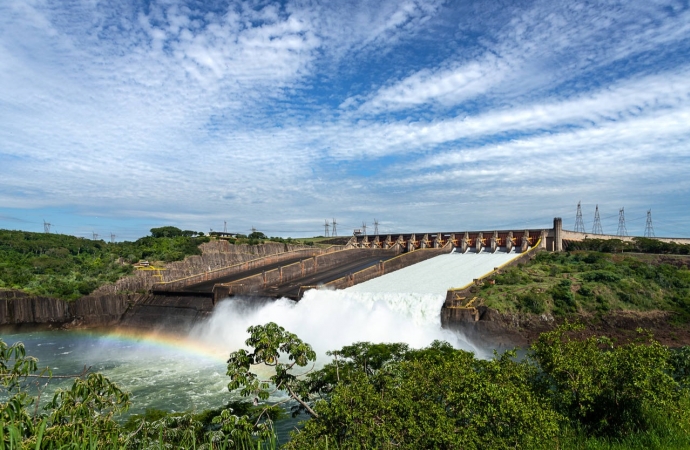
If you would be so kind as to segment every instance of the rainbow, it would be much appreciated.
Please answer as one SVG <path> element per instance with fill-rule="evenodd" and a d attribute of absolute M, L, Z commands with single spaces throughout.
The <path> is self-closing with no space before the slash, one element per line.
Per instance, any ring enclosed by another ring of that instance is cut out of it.
<path fill-rule="evenodd" d="M 229 351 L 200 340 L 189 337 L 170 334 L 162 332 L 144 332 L 128 329 L 115 328 L 115 329 L 102 330 L 98 331 L 90 330 L 83 330 L 73 332 L 93 339 L 97 339 L 102 343 L 106 344 L 110 343 L 119 345 L 123 343 L 140 344 L 163 350 L 169 350 L 180 351 L 188 355 L 213 360 L 213 361 L 225 363 L 228 359 Z"/>

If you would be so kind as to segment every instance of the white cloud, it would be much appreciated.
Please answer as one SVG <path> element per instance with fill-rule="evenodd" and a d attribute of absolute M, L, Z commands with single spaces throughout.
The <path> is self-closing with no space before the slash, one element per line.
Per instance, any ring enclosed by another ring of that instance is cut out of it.
<path fill-rule="evenodd" d="M 540 217 L 558 213 L 574 191 L 604 195 L 606 201 L 670 194 L 686 205 L 689 188 L 682 173 L 689 165 L 690 69 L 680 58 L 648 63 L 635 61 L 642 52 L 669 51 L 689 36 L 683 10 L 676 19 L 662 17 L 657 8 L 647 12 L 657 23 L 636 18 L 632 9 L 616 6 L 596 9 L 602 14 L 537 3 L 533 9 L 505 12 L 501 23 L 485 17 L 463 17 L 458 31 L 475 19 L 475 29 L 496 30 L 473 40 L 454 36 L 454 4 L 438 2 L 234 3 L 220 9 L 198 8 L 181 2 L 154 2 L 145 10 L 134 4 L 28 2 L 14 1 L 0 5 L 0 207 L 30 210 L 54 207 L 102 216 L 185 222 L 188 228 L 206 229 L 209 222 L 230 219 L 247 226 L 300 227 L 313 220 L 318 233 L 324 216 L 359 225 L 368 211 L 377 211 L 393 228 L 456 221 L 442 206 L 481 199 L 472 211 L 493 215 L 492 206 L 508 209 L 488 218 L 512 223 L 536 202 L 546 205 Z M 434 55 L 407 62 L 419 43 L 423 51 L 467 40 L 468 44 L 439 65 Z M 401 65 L 376 72 L 385 79 L 372 80 L 359 66 L 375 67 Z M 466 102 L 475 105 L 460 114 L 453 108 Z M 611 70 L 621 60 L 632 68 Z M 593 80 L 575 82 L 591 72 Z M 561 80 L 575 83 L 561 89 Z"/>

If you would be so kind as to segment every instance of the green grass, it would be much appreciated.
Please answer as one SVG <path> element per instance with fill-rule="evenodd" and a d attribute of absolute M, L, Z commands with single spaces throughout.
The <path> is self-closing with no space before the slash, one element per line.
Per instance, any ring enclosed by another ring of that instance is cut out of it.
<path fill-rule="evenodd" d="M 485 283 L 476 294 L 488 306 L 504 312 L 526 312 L 535 314 L 550 313 L 556 315 L 564 315 L 576 312 L 603 313 L 613 310 L 624 310 L 641 311 L 660 310 L 677 312 L 686 322 L 690 317 L 690 257 L 684 256 L 664 257 L 660 259 L 657 255 L 631 254 L 612 254 L 584 251 L 563 253 L 551 253 L 543 252 L 527 264 L 508 268 L 502 273 L 494 276 L 495 284 Z"/>

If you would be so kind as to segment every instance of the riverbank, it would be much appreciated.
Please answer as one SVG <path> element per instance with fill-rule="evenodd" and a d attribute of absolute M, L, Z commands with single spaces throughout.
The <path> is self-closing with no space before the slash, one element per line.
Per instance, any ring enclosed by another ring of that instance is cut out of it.
<path fill-rule="evenodd" d="M 520 347 L 524 348 L 535 342 L 541 333 L 551 331 L 567 322 L 583 324 L 584 329 L 581 335 L 584 338 L 595 335 L 608 337 L 619 345 L 627 344 L 639 338 L 638 328 L 648 331 L 662 344 L 671 348 L 676 348 L 690 345 L 690 324 L 679 322 L 677 315 L 671 312 L 658 310 L 646 311 L 612 311 L 602 314 L 581 313 L 555 317 L 550 314 L 534 314 L 514 312 L 503 313 L 491 308 L 478 307 L 479 320 L 465 321 L 457 320 L 443 326 L 466 335 L 471 341 L 484 344 L 497 349 Z"/>

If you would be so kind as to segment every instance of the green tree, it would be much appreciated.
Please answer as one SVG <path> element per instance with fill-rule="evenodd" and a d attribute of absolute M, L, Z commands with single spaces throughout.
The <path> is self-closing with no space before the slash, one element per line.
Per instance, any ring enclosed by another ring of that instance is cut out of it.
<path fill-rule="evenodd" d="M 567 324 L 551 332 L 543 333 L 531 348 L 530 358 L 542 370 L 535 384 L 545 397 L 550 399 L 555 410 L 569 418 L 574 426 L 598 435 L 620 435 L 648 427 L 648 410 L 671 411 L 677 406 L 678 385 L 670 374 L 669 350 L 653 339 L 649 334 L 639 330 L 640 336 L 637 342 L 615 347 L 609 339 L 594 336 L 585 338 L 576 334 L 584 329 L 579 325 Z"/>
<path fill-rule="evenodd" d="M 292 371 L 297 367 L 303 367 L 316 360 L 316 355 L 311 346 L 305 343 L 294 334 L 272 322 L 262 326 L 253 326 L 248 329 L 250 336 L 246 341 L 246 345 L 254 349 L 251 353 L 243 349 L 230 354 L 227 367 L 227 374 L 231 380 L 228 385 L 230 391 L 239 389 L 242 396 L 254 396 L 255 401 L 269 399 L 271 383 L 275 389 L 285 391 L 290 397 L 298 402 L 311 416 L 318 416 L 307 402 L 309 394 L 305 389 L 305 384 L 298 379 L 298 375 Z M 258 365 L 264 365 L 274 368 L 275 374 L 265 380 L 260 379 L 251 369 Z M 281 363 L 281 354 L 289 361 Z"/>

